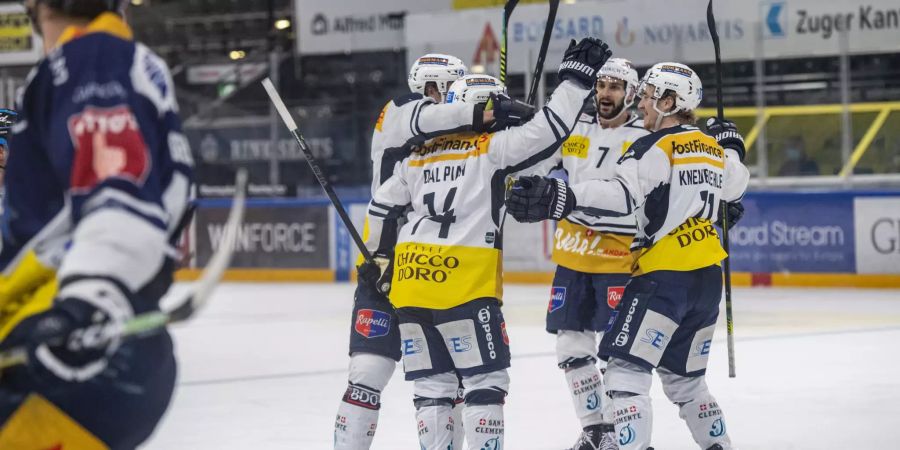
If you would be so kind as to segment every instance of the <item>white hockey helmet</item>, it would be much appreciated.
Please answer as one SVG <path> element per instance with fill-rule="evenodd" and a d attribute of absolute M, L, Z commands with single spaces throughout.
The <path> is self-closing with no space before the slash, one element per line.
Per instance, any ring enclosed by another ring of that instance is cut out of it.
<path fill-rule="evenodd" d="M 702 99 L 702 83 L 694 70 L 683 64 L 671 62 L 662 62 L 654 65 L 646 72 L 638 90 L 640 96 L 646 95 L 646 88 L 653 85 L 655 89 L 652 97 L 654 109 L 663 117 L 671 115 L 681 111 L 692 111 L 698 107 Z M 675 108 L 670 112 L 666 113 L 658 109 L 658 102 L 669 90 L 676 96 Z"/>
<path fill-rule="evenodd" d="M 446 103 L 451 103 L 460 102 L 473 104 L 486 103 L 492 93 L 506 93 L 506 88 L 500 80 L 492 76 L 481 74 L 472 74 L 461 77 L 451 85 L 446 97 Z"/>
<path fill-rule="evenodd" d="M 617 114 L 616 118 L 631 107 L 634 103 L 640 82 L 638 74 L 631 61 L 624 58 L 611 58 L 599 69 L 599 78 L 609 78 L 621 80 L 625 83 L 625 94 L 624 103 L 621 111 Z"/>
<path fill-rule="evenodd" d="M 441 96 L 445 98 L 451 84 L 459 78 L 463 76 L 467 73 L 467 68 L 460 59 L 450 55 L 431 53 L 433 54 L 427 54 L 417 59 L 410 69 L 408 80 L 410 90 L 424 95 L 427 83 L 434 82 Z"/>

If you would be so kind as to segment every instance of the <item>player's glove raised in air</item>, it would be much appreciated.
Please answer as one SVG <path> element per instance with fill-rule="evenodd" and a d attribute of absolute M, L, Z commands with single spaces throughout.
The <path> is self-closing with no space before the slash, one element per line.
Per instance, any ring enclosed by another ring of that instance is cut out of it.
<path fill-rule="evenodd" d="M 359 281 L 373 288 L 384 295 L 388 295 L 391 289 L 392 271 L 392 261 L 390 256 L 382 253 L 375 253 L 371 259 L 364 262 L 357 269 Z"/>
<path fill-rule="evenodd" d="M 519 222 L 539 222 L 547 219 L 560 220 L 568 216 L 575 207 L 575 198 L 573 192 L 563 180 L 536 176 L 518 178 L 507 194 L 506 203 L 507 211 Z"/>
<path fill-rule="evenodd" d="M 36 379 L 50 383 L 61 380 L 68 382 L 85 382 L 106 370 L 109 358 L 116 352 L 121 342 L 120 336 L 124 323 L 135 315 L 127 295 L 119 285 L 104 279 L 93 279 L 87 278 L 64 284 L 52 307 L 48 310 L 25 319 L 14 328 L 0 346 L 0 350 L 24 347 L 28 353 L 27 367 Z"/>
<path fill-rule="evenodd" d="M 491 93 L 489 104 L 493 104 L 494 129 L 503 129 L 524 124 L 534 116 L 535 112 L 534 106 L 524 102 L 513 99 L 504 93 Z"/>
<path fill-rule="evenodd" d="M 601 40 L 589 37 L 583 39 L 578 43 L 573 39 L 566 51 L 559 69 L 558 74 L 560 80 L 570 80 L 577 83 L 586 89 L 593 89 L 600 69 L 612 55 L 606 43 Z"/>
<path fill-rule="evenodd" d="M 731 149 L 736 151 L 740 157 L 740 160 L 743 161 L 745 157 L 746 151 L 743 138 L 739 132 L 737 127 L 733 122 L 726 119 L 720 121 L 718 118 L 712 117 L 706 121 L 707 134 L 715 138 L 724 149 Z"/>
<path fill-rule="evenodd" d="M 733 202 L 720 201 L 718 218 L 715 225 L 722 228 L 726 210 L 727 210 L 728 221 L 729 229 L 739 222 L 744 214 L 744 208 L 741 202 L 737 201 Z"/>

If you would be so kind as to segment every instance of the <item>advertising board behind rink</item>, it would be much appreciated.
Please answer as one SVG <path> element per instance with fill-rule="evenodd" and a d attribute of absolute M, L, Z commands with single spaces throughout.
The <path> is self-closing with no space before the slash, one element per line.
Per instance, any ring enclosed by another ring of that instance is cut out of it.
<path fill-rule="evenodd" d="M 238 233 L 235 251 L 231 266 L 237 268 L 330 269 L 330 239 L 328 207 L 319 205 L 307 206 L 291 205 L 287 207 L 273 203 L 269 205 L 249 205 L 246 211 L 244 222 Z M 200 207 L 195 218 L 196 264 L 203 267 L 221 242 L 228 211 L 228 207 Z"/>
<path fill-rule="evenodd" d="M 856 267 L 858 273 L 880 274 L 895 273 L 900 273 L 900 195 L 890 197 L 858 197 L 854 199 L 854 214 L 856 246 Z"/>
<path fill-rule="evenodd" d="M 788 272 L 851 273 L 856 271 L 856 260 L 852 194 L 814 193 L 757 193 L 747 193 L 744 199 L 745 214 L 739 223 L 730 231 L 731 261 L 733 270 L 740 272 L 769 273 Z"/>

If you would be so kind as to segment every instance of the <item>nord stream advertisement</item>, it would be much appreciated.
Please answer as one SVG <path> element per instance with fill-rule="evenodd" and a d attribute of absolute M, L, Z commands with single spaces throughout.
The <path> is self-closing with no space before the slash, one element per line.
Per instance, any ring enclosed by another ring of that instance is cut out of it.
<path fill-rule="evenodd" d="M 759 193 L 747 194 L 744 200 L 745 213 L 742 219 L 730 232 L 732 269 L 741 272 L 837 272 L 850 273 L 855 271 L 853 196 L 837 194 L 815 194 L 799 195 L 788 193 Z"/>
<path fill-rule="evenodd" d="M 811 192 L 807 193 L 763 192 L 748 193 L 744 200 L 745 215 L 730 233 L 732 268 L 738 272 L 771 273 L 786 272 L 851 273 L 887 274 L 900 272 L 900 195 L 880 192 Z"/>

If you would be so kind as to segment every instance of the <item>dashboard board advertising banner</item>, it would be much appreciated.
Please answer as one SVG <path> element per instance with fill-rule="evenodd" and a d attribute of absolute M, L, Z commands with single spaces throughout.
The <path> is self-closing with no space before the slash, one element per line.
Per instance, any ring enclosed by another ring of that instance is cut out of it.
<path fill-rule="evenodd" d="M 761 54 L 764 58 L 778 58 L 838 55 L 842 50 L 841 38 L 846 34 L 846 49 L 851 53 L 895 52 L 900 25 L 900 6 L 893 0 L 843 2 L 832 0 L 796 0 L 776 1 L 720 0 L 715 2 L 716 21 L 724 60 L 752 60 Z M 647 66 L 662 61 L 676 61 L 688 63 L 709 63 L 714 61 L 713 48 L 705 17 L 708 0 L 678 0 L 677 5 L 657 0 L 582 1 L 560 5 L 549 44 L 545 70 L 554 70 L 570 40 L 591 36 L 606 40 L 616 56 L 631 59 L 637 66 Z M 502 37 L 502 7 L 414 13 L 407 15 L 405 33 L 409 63 L 422 54 L 431 52 L 448 53 L 460 58 L 471 67 L 482 66 L 489 72 L 495 71 Z M 531 72 L 547 21 L 548 6 L 544 4 L 522 4 L 515 9 L 509 24 L 508 64 L 512 73 Z"/>
<path fill-rule="evenodd" d="M 731 267 L 736 272 L 774 273 L 783 272 L 826 272 L 853 273 L 856 268 L 854 241 L 853 196 L 840 194 L 750 193 L 744 199 L 745 214 L 739 223 L 730 231 Z"/>
<path fill-rule="evenodd" d="M 249 204 L 245 214 L 244 222 L 237 235 L 235 252 L 231 264 L 233 268 L 281 268 L 304 269 L 329 269 L 331 265 L 329 208 L 324 205 L 304 205 L 288 201 L 256 201 Z M 197 266 L 203 267 L 221 243 L 224 233 L 224 226 L 229 210 L 227 201 L 199 207 L 194 223 Z"/>
<path fill-rule="evenodd" d="M 856 253 L 856 267 L 857 273 L 875 274 L 900 273 L 900 196 L 890 196 L 886 197 L 858 197 L 854 199 L 854 214 Z"/>

